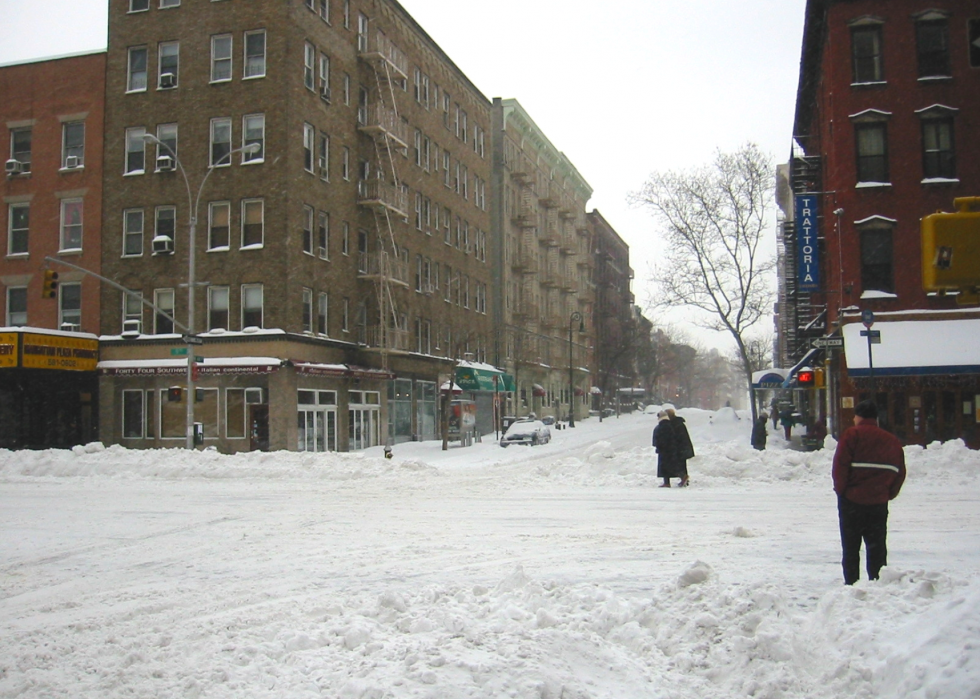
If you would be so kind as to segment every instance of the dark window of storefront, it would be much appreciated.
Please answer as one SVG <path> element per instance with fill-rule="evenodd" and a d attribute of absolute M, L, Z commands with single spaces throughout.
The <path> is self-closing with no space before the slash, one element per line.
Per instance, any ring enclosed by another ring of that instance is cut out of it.
<path fill-rule="evenodd" d="M 924 423 L 924 433 L 925 443 L 928 444 L 934 441 L 938 438 L 938 420 L 937 399 L 935 391 L 925 391 L 922 396 L 922 400 Z"/>
<path fill-rule="evenodd" d="M 958 407 L 958 396 L 956 392 L 952 391 L 944 391 L 941 393 L 942 407 L 942 420 L 940 428 L 940 440 L 947 441 L 959 437 L 958 423 L 957 419 Z"/>
<path fill-rule="evenodd" d="M 892 394 L 892 430 L 895 435 L 904 441 L 907 434 L 907 427 L 906 423 L 907 417 L 907 395 L 903 392 L 897 392 Z"/>

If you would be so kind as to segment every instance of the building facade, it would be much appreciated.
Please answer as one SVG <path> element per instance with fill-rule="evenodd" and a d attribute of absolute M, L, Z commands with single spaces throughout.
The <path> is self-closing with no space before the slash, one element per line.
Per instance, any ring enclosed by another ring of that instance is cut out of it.
<path fill-rule="evenodd" d="M 100 313 L 99 282 L 62 262 L 98 272 L 101 260 L 103 111 L 106 52 L 97 52 L 0 67 L 0 123 L 5 131 L 0 144 L 0 157 L 6 165 L 1 184 L 0 235 L 3 239 L 0 261 L 0 297 L 3 303 L 0 333 L 0 447 L 11 448 L 73 445 L 97 438 L 97 385 L 95 377 Z M 45 272 L 59 275 L 45 282 Z"/>
<path fill-rule="evenodd" d="M 807 364 L 827 367 L 828 385 L 819 410 L 829 413 L 836 428 L 848 426 L 855 402 L 873 396 L 880 405 L 881 421 L 908 443 L 926 444 L 938 439 L 964 438 L 971 446 L 980 446 L 977 424 L 980 364 L 959 329 L 980 315 L 975 302 L 959 303 L 955 295 L 931 293 L 923 289 L 920 218 L 939 210 L 952 210 L 953 199 L 980 194 L 980 163 L 975 156 L 980 136 L 980 9 L 974 1 L 942 0 L 924 6 L 907 0 L 808 0 L 790 171 L 793 211 L 783 225 L 786 308 L 780 307 L 781 331 L 793 337 L 789 352 L 797 367 Z M 929 345 L 926 357 L 910 351 L 909 342 Z"/>
<path fill-rule="evenodd" d="M 489 137 L 491 104 L 395 0 L 298 0 L 248 3 L 112 0 L 109 10 L 103 256 L 103 273 L 134 293 L 102 288 L 101 422 L 103 441 L 138 447 L 178 446 L 187 438 L 187 400 L 194 400 L 194 421 L 202 423 L 204 444 L 228 451 L 255 449 L 345 450 L 437 436 L 440 390 L 461 356 L 486 361 L 491 340 L 488 304 L 490 278 Z"/>
<path fill-rule="evenodd" d="M 590 244 L 593 234 L 587 220 L 585 207 L 593 191 L 566 156 L 553 145 L 517 100 L 494 98 L 492 128 L 495 169 L 492 189 L 494 249 L 494 362 L 514 378 L 516 392 L 504 409 L 509 415 L 523 416 L 529 413 L 563 419 L 573 414 L 578 420 L 588 414 L 594 371 L 594 341 L 593 310 L 595 295 L 592 273 L 594 265 Z"/>

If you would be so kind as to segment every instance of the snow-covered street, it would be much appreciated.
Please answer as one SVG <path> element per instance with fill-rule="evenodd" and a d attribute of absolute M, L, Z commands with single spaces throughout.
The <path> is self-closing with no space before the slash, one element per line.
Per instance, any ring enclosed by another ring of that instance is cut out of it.
<path fill-rule="evenodd" d="M 139 451 L 91 446 L 73 451 L 0 452 L 0 697 L 334 697 L 346 699 L 501 697 L 526 699 L 932 697 L 980 697 L 980 456 L 955 443 L 908 449 L 909 479 L 890 511 L 889 566 L 878 581 L 842 586 L 835 497 L 829 480 L 833 441 L 821 452 L 791 451 L 776 433 L 761 454 L 748 447 L 749 417 L 684 409 L 698 454 L 690 464 L 692 488 L 659 489 L 650 437 L 656 418 L 640 414 L 581 422 L 575 429 L 554 430 L 550 445 L 501 449 L 492 441 L 442 452 L 438 442 L 399 444 L 390 462 L 376 449 L 354 454 L 259 453 L 224 456 L 213 452 Z"/>

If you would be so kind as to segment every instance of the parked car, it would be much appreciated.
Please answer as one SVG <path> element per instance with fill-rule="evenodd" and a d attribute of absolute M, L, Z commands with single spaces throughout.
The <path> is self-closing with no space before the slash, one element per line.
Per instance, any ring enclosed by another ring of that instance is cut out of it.
<path fill-rule="evenodd" d="M 551 437 L 551 433 L 549 427 L 539 420 L 519 420 L 511 425 L 501 439 L 500 443 L 501 447 L 506 447 L 512 444 L 524 444 L 532 446 L 549 442 Z"/>

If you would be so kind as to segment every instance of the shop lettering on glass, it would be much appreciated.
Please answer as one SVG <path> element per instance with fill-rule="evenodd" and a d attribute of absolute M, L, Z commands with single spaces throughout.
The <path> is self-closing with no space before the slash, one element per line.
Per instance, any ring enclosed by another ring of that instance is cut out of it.
<path fill-rule="evenodd" d="M 820 286 L 819 277 L 818 234 L 818 203 L 816 195 L 804 195 L 795 196 L 795 205 L 797 237 L 798 287 L 799 291 L 818 291 Z"/>

